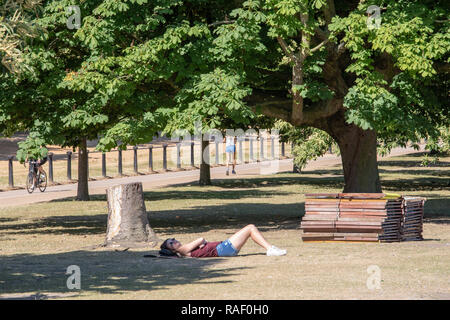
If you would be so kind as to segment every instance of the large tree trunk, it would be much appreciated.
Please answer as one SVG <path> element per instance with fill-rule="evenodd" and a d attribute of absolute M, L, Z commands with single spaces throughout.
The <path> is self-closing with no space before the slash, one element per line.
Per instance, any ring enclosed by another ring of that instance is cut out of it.
<path fill-rule="evenodd" d="M 353 126 L 346 135 L 340 137 L 338 142 L 341 153 L 345 184 L 343 192 L 349 193 L 353 192 L 366 193 L 381 193 L 381 186 L 379 176 L 377 160 L 377 146 L 376 133 L 371 130 L 366 130 Z"/>
<path fill-rule="evenodd" d="M 141 183 L 130 183 L 111 187 L 107 189 L 108 214 L 108 221 L 106 238 L 105 243 L 108 246 L 136 247 L 143 246 L 148 246 L 151 241 L 153 247 L 158 240 L 155 234 L 149 224 L 145 206 L 143 192 Z"/>
<path fill-rule="evenodd" d="M 377 159 L 377 142 L 375 130 L 364 130 L 353 124 L 346 123 L 343 109 L 331 117 L 327 119 L 327 125 L 321 128 L 330 134 L 338 144 L 340 149 L 344 174 L 344 178 L 345 184 L 343 192 L 350 193 L 381 193 L 381 185 L 379 175 Z"/>
<path fill-rule="evenodd" d="M 86 138 L 82 138 L 82 140 L 79 146 L 78 155 L 78 177 L 77 194 L 76 199 L 78 200 L 85 201 L 89 200 L 88 181 L 88 159 L 87 146 L 87 142 Z"/>
<path fill-rule="evenodd" d="M 210 170 L 210 166 L 209 145 L 209 140 L 202 140 L 201 145 L 201 155 L 200 176 L 199 183 L 201 186 L 206 185 L 211 185 Z"/>

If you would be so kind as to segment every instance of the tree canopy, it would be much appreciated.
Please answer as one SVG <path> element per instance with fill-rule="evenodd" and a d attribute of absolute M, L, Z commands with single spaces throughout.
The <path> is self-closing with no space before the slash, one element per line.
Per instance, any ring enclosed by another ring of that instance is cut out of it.
<path fill-rule="evenodd" d="M 77 146 L 81 137 L 101 137 L 98 148 L 102 150 L 147 141 L 159 130 L 171 131 L 175 128 L 192 128 L 196 120 L 208 128 L 221 128 L 227 120 L 237 125 L 253 125 L 257 114 L 287 122 L 296 128 L 315 128 L 327 134 L 311 130 L 302 131 L 305 139 L 312 135 L 321 141 L 330 137 L 337 143 L 342 154 L 347 191 L 380 192 L 376 155 L 376 142 L 389 146 L 426 137 L 438 138 L 440 128 L 449 126 L 448 79 L 450 38 L 447 2 L 422 0 L 407 1 L 257 0 L 240 1 L 172 0 L 90 0 L 75 2 L 80 8 L 82 21 L 79 29 L 67 29 L 68 13 L 64 10 L 74 2 L 67 0 L 49 0 L 43 2 L 43 14 L 35 22 L 47 31 L 25 49 L 25 61 L 33 69 L 20 79 L 10 74 L 2 74 L 0 101 L 0 131 L 8 133 L 24 128 L 41 133 L 46 140 L 63 145 Z M 369 26 L 367 8 L 372 5 L 380 7 L 381 21 L 377 27 Z"/>

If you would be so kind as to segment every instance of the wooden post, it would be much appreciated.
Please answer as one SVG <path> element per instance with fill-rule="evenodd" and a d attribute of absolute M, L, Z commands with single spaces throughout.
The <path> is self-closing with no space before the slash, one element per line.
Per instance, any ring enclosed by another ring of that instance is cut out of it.
<path fill-rule="evenodd" d="M 152 172 L 154 171 L 153 166 L 153 146 L 150 146 L 148 147 L 149 151 L 149 171 Z"/>
<path fill-rule="evenodd" d="M 220 160 L 219 159 L 219 141 L 216 140 L 215 143 L 215 164 L 218 165 L 219 165 Z"/>
<path fill-rule="evenodd" d="M 291 148 L 291 155 L 293 158 L 293 173 L 300 173 L 300 169 L 298 167 L 295 163 L 294 160 L 295 162 L 295 158 L 293 156 L 293 152 L 292 152 L 294 148 L 294 144 L 292 141 Z"/>
<path fill-rule="evenodd" d="M 144 199 L 142 183 L 138 182 L 135 183 L 123 184 L 110 187 L 106 190 L 108 207 L 108 212 L 107 229 L 105 243 L 106 246 L 119 247 L 139 247 L 151 245 L 152 246 L 156 245 L 158 239 L 149 224 Z"/>
<path fill-rule="evenodd" d="M 67 178 L 69 181 L 72 180 L 71 171 L 71 157 L 72 153 L 71 151 L 67 151 Z"/>
<path fill-rule="evenodd" d="M 181 161 L 180 156 L 181 158 L 181 152 L 180 147 L 181 149 L 181 143 L 178 142 L 176 145 L 176 158 L 177 164 L 176 162 L 177 169 L 181 169 Z"/>
<path fill-rule="evenodd" d="M 102 177 L 104 177 L 105 179 L 106 175 L 106 156 L 105 152 L 102 152 Z"/>
<path fill-rule="evenodd" d="M 89 152 L 91 151 L 87 150 L 86 151 L 86 159 L 87 157 L 86 162 L 87 177 L 87 181 L 89 181 Z"/>
<path fill-rule="evenodd" d="M 263 161 L 264 159 L 264 139 L 261 135 L 260 140 L 260 154 L 259 161 Z"/>
<path fill-rule="evenodd" d="M 240 163 L 244 163 L 243 154 L 243 142 L 241 137 L 239 137 L 239 159 Z"/>
<path fill-rule="evenodd" d="M 249 150 L 250 148 L 250 162 L 253 161 L 254 161 L 253 145 L 253 138 L 251 135 L 249 138 L 250 145 Z"/>
<path fill-rule="evenodd" d="M 78 146 L 78 172 L 77 193 L 76 200 L 81 201 L 88 201 L 90 197 L 89 196 L 89 183 L 88 185 L 89 177 L 88 155 L 87 144 L 87 137 L 81 137 L 80 142 Z"/>
<path fill-rule="evenodd" d="M 137 174 L 138 172 L 138 168 L 137 151 L 138 150 L 137 146 L 133 146 L 134 157 L 133 159 L 134 169 L 134 173 Z"/>
<path fill-rule="evenodd" d="M 8 156 L 8 160 L 9 174 L 9 187 L 12 188 L 14 187 L 13 174 L 13 162 L 14 156 L 10 155 L 12 156 Z"/>
<path fill-rule="evenodd" d="M 271 136 L 271 159 L 274 159 L 275 157 L 275 144 L 274 142 L 275 140 L 273 136 Z"/>
<path fill-rule="evenodd" d="M 167 144 L 163 144 L 163 171 L 167 171 Z"/>
<path fill-rule="evenodd" d="M 194 167 L 195 165 L 194 154 L 194 150 L 195 142 L 191 142 L 191 167 Z"/>
<path fill-rule="evenodd" d="M 52 184 L 54 182 L 53 177 L 53 153 L 51 152 L 48 153 L 49 167 L 49 183 Z"/>
<path fill-rule="evenodd" d="M 118 173 L 121 177 L 122 173 L 122 150 L 120 149 L 118 149 Z"/>

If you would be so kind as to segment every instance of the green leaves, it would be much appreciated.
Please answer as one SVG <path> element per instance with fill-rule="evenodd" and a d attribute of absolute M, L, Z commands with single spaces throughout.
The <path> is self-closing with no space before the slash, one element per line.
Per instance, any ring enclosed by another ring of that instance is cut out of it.
<path fill-rule="evenodd" d="M 30 132 L 26 140 L 18 143 L 19 148 L 17 152 L 16 156 L 20 163 L 24 163 L 28 160 L 33 159 L 37 160 L 46 157 L 48 153 L 48 149 L 45 146 L 45 141 L 38 132 Z"/>
<path fill-rule="evenodd" d="M 281 102 L 280 114 L 288 115 L 287 100 L 298 92 L 304 100 L 304 111 L 320 113 L 320 101 L 344 98 L 347 121 L 366 129 L 374 129 L 387 143 L 437 134 L 436 127 L 448 124 L 448 114 L 444 111 L 448 97 L 448 80 L 437 71 L 437 63 L 448 63 L 450 42 L 449 24 L 440 2 L 418 1 L 373 1 L 356 6 L 335 5 L 338 13 L 326 27 L 327 0 L 250 0 L 242 2 L 194 0 L 116 0 L 79 2 L 82 13 L 82 27 L 76 31 L 67 29 L 65 7 L 74 4 L 67 0 L 46 1 L 43 15 L 36 21 L 48 31 L 27 46 L 24 59 L 30 70 L 23 79 L 1 78 L 0 83 L 0 130 L 4 133 L 30 129 L 42 133 L 42 138 L 76 146 L 80 136 L 101 137 L 100 148 L 107 149 L 149 139 L 156 128 L 170 132 L 178 128 L 192 129 L 194 121 L 200 121 L 204 128 L 219 128 L 236 124 L 257 125 L 257 118 L 248 106 L 272 101 Z M 372 4 L 383 6 L 381 28 L 370 30 L 367 26 L 367 7 Z M 292 63 L 305 53 L 309 54 L 301 64 L 302 84 L 292 86 Z M 339 44 L 345 48 L 336 64 L 332 61 L 338 54 L 332 51 Z M 321 43 L 329 30 L 329 42 L 318 50 L 310 51 Z M 278 37 L 283 39 L 288 50 L 281 48 Z"/>
<path fill-rule="evenodd" d="M 308 81 L 302 85 L 296 85 L 292 86 L 292 90 L 294 93 L 299 92 L 303 98 L 307 98 L 314 102 L 322 100 L 328 100 L 332 98 L 334 93 L 325 85 L 321 82 L 312 80 L 313 81 Z"/>
<path fill-rule="evenodd" d="M 373 57 L 378 54 L 387 53 L 393 57 L 395 64 L 400 70 L 409 72 L 412 76 L 428 78 L 436 75 L 433 65 L 435 60 L 440 59 L 448 55 L 450 48 L 449 22 L 439 23 L 435 22 L 442 13 L 438 7 L 428 8 L 426 2 L 418 1 L 389 1 L 387 8 L 382 14 L 382 22 L 380 28 L 371 30 L 367 26 L 367 19 L 365 10 L 369 4 L 360 6 L 346 17 L 334 17 L 329 29 L 333 32 L 333 38 L 337 35 L 343 35 L 342 39 L 355 62 L 347 68 L 347 71 L 360 75 L 372 72 L 374 61 Z"/>
<path fill-rule="evenodd" d="M 321 8 L 326 6 L 327 5 L 326 0 L 312 0 L 311 6 L 316 9 L 321 9 Z"/>
<path fill-rule="evenodd" d="M 286 122 L 280 120 L 275 123 L 275 128 L 279 131 L 282 142 L 292 142 L 294 145 L 292 152 L 294 156 L 294 163 L 300 170 L 304 168 L 309 161 L 314 160 L 323 155 L 328 151 L 330 147 L 334 146 L 336 147 L 332 137 L 325 132 L 314 128 L 295 127 Z"/>
<path fill-rule="evenodd" d="M 201 75 L 189 86 L 180 91 L 176 98 L 179 105 L 184 105 L 183 110 L 188 113 L 197 115 L 201 120 L 205 119 L 204 126 L 212 128 L 216 128 L 220 126 L 221 120 L 215 115 L 227 116 L 237 123 L 246 122 L 247 118 L 253 115 L 242 100 L 251 93 L 250 89 L 243 86 L 241 76 L 236 74 L 229 74 L 219 68 L 210 73 Z M 192 118 L 186 120 L 192 122 Z M 189 124 L 185 123 L 183 127 Z"/>

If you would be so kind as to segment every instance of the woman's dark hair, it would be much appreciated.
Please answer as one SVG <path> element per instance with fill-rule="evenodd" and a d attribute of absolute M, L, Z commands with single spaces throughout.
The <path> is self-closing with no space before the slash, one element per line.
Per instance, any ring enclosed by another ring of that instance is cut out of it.
<path fill-rule="evenodd" d="M 172 250 L 168 248 L 167 243 L 171 240 L 175 240 L 175 238 L 170 238 L 168 239 L 167 239 L 161 244 L 159 254 L 162 256 L 178 256 L 178 254 L 177 253 L 172 251 Z"/>

